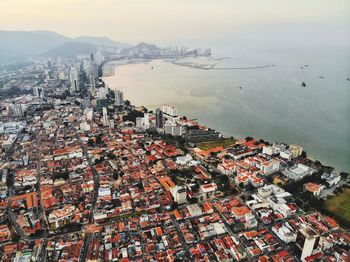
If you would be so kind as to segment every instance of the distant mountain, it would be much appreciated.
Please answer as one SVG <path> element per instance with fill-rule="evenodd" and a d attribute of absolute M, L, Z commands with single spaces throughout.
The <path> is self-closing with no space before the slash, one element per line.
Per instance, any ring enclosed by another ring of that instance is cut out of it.
<path fill-rule="evenodd" d="M 154 55 L 158 55 L 161 53 L 162 49 L 159 47 L 153 44 L 150 44 L 142 42 L 138 44 L 129 48 L 123 50 L 122 53 L 125 55 L 132 55 L 137 54 L 141 56 Z"/>
<path fill-rule="evenodd" d="M 129 44 L 118 42 L 106 37 L 96 37 L 86 36 L 83 36 L 75 38 L 74 37 L 74 41 L 83 42 L 93 44 L 99 46 L 113 46 L 118 48 L 123 49 L 131 47 L 131 45 Z"/>
<path fill-rule="evenodd" d="M 81 42 L 68 42 L 56 48 L 50 50 L 40 55 L 41 56 L 57 57 L 58 56 L 69 58 L 75 57 L 78 56 L 76 55 L 93 53 L 97 51 L 97 46 L 93 44 Z"/>
<path fill-rule="evenodd" d="M 70 39 L 66 37 L 52 32 L 42 31 L 24 32 L 26 31 L 0 31 L 0 49 L 2 54 L 7 54 L 26 55 L 30 56 L 39 54 L 47 51 L 51 49 L 59 46 L 70 40 Z"/>
<path fill-rule="evenodd" d="M 76 38 L 72 38 L 61 35 L 54 32 L 46 31 L 6 31 L 0 30 L 0 63 L 12 63 L 19 60 L 24 60 L 27 58 L 45 54 L 70 54 L 74 56 L 77 52 L 96 50 L 98 45 L 110 45 L 116 47 L 122 48 L 122 49 L 130 47 L 128 44 L 117 42 L 105 37 L 96 37 L 84 36 Z M 69 43 L 75 43 L 75 42 L 79 44 L 67 45 Z M 83 49 L 78 50 L 79 45 Z M 89 44 L 84 46 L 83 43 Z"/>
<path fill-rule="evenodd" d="M 139 50 L 144 48 L 147 49 L 155 51 L 160 51 L 161 49 L 161 48 L 153 44 L 145 43 L 146 42 L 142 42 L 132 47 L 131 48 L 131 49 L 135 49 Z"/>

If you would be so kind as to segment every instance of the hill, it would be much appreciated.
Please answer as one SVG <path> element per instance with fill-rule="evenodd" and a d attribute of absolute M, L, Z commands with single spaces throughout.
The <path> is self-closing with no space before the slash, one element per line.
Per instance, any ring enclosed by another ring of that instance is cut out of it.
<path fill-rule="evenodd" d="M 98 37 L 86 36 L 82 36 L 80 37 L 74 38 L 74 41 L 83 42 L 93 44 L 97 46 L 111 46 L 123 49 L 131 47 L 131 45 L 124 43 L 115 41 L 109 38 L 105 37 Z"/>
<path fill-rule="evenodd" d="M 130 45 L 112 40 L 106 37 L 97 37 L 85 36 L 74 38 L 67 37 L 57 33 L 49 31 L 8 31 L 0 30 L 0 64 L 19 62 L 38 55 L 49 54 L 57 54 L 61 53 L 67 55 L 71 55 L 77 52 L 80 45 L 82 51 L 96 50 L 99 45 L 109 45 L 121 48 L 128 48 Z M 77 43 L 71 45 L 67 43 Z"/>
<path fill-rule="evenodd" d="M 79 42 L 68 42 L 56 48 L 50 50 L 40 55 L 42 56 L 57 57 L 57 56 L 69 58 L 73 58 L 81 54 L 87 54 L 92 53 L 97 51 L 97 46 L 89 43 Z"/>

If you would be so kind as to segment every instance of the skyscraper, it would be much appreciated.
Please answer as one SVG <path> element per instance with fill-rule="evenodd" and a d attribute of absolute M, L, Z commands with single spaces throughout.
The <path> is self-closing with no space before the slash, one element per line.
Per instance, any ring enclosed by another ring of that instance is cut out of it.
<path fill-rule="evenodd" d="M 300 229 L 299 230 L 297 235 L 296 246 L 296 253 L 299 257 L 301 261 L 306 261 L 306 258 L 312 255 L 313 251 L 317 248 L 319 240 L 319 235 L 314 229 L 307 225 L 303 225 L 305 226 Z"/>
<path fill-rule="evenodd" d="M 79 91 L 79 72 L 77 68 L 76 67 L 72 67 L 70 72 L 70 76 L 71 86 L 70 93 L 74 93 L 78 91 Z"/>
<path fill-rule="evenodd" d="M 109 122 L 107 108 L 105 107 L 103 107 L 103 126 L 107 127 L 108 125 L 109 127 Z"/>
<path fill-rule="evenodd" d="M 33 88 L 33 92 L 34 96 L 39 97 L 41 93 L 42 90 L 38 87 L 36 86 L 34 87 Z"/>
<path fill-rule="evenodd" d="M 91 107 L 91 98 L 89 96 L 87 96 L 85 97 L 84 98 L 82 102 L 83 106 L 83 110 L 84 109 Z"/>
<path fill-rule="evenodd" d="M 163 111 L 162 113 L 161 109 L 157 108 L 156 111 L 156 128 L 162 128 L 164 127 L 163 118 Z"/>
<path fill-rule="evenodd" d="M 96 88 L 95 76 L 94 75 L 90 75 L 89 80 L 90 78 L 91 90 L 95 90 Z"/>
<path fill-rule="evenodd" d="M 13 117 L 19 117 L 23 116 L 23 109 L 21 104 L 11 104 L 9 110 L 10 108 L 10 112 Z"/>
<path fill-rule="evenodd" d="M 116 106 L 120 106 L 124 105 L 123 92 L 119 90 L 115 90 L 115 104 Z"/>

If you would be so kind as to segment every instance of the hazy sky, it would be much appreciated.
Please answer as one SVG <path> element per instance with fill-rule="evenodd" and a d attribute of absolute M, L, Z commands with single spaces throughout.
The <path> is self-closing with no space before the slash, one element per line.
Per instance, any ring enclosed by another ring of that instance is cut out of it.
<path fill-rule="evenodd" d="M 133 43 L 144 41 L 162 44 L 167 44 L 185 40 L 189 43 L 211 38 L 221 38 L 235 33 L 243 28 L 268 25 L 301 23 L 316 24 L 334 24 L 338 29 L 342 30 L 350 25 L 350 0 L 229 0 L 225 1 L 211 0 L 79 0 L 0 0 L 0 30 L 49 30 L 72 37 L 84 35 L 107 36 L 115 40 Z"/>

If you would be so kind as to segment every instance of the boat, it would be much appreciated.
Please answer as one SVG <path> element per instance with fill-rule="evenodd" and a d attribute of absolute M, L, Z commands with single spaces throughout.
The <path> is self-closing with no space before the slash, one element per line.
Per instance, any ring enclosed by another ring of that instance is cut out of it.
<path fill-rule="evenodd" d="M 324 79 L 324 76 L 319 76 L 319 78 Z"/>
<path fill-rule="evenodd" d="M 301 86 L 304 87 L 306 87 L 306 83 L 304 82 L 302 82 Z"/>

